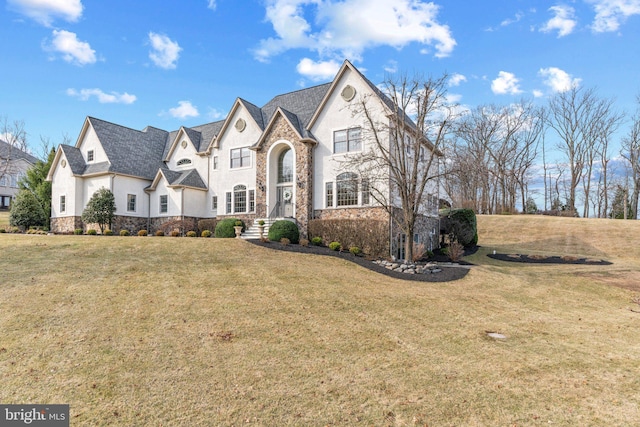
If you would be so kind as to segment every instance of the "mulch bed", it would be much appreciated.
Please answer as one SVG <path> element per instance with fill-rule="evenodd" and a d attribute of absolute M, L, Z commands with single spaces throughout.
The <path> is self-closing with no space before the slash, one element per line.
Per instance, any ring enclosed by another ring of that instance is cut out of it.
<path fill-rule="evenodd" d="M 445 282 L 458 280 L 466 276 L 469 270 L 468 268 L 452 266 L 442 266 L 442 271 L 438 273 L 424 274 L 408 274 L 393 271 L 373 263 L 373 261 L 362 256 L 355 256 L 348 252 L 343 252 L 333 251 L 326 247 L 310 245 L 306 247 L 296 244 L 283 245 L 277 242 L 263 242 L 259 240 L 249 239 L 247 241 L 258 246 L 280 251 L 319 255 L 336 257 L 359 265 L 365 268 L 396 279 L 415 281 L 434 282 Z"/>
<path fill-rule="evenodd" d="M 568 256 L 543 256 L 520 254 L 507 254 L 497 253 L 486 255 L 490 258 L 502 261 L 533 264 L 572 264 L 595 265 L 611 265 L 612 263 L 606 260 L 586 258 L 580 258 Z"/>

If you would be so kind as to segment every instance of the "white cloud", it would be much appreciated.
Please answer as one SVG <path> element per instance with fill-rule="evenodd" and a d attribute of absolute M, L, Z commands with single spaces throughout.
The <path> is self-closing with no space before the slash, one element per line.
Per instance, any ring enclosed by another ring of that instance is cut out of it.
<path fill-rule="evenodd" d="M 178 107 L 173 108 L 169 109 L 169 113 L 172 117 L 182 119 L 193 117 L 198 117 L 199 113 L 196 107 L 192 105 L 190 101 L 178 101 Z"/>
<path fill-rule="evenodd" d="M 60 18 L 68 22 L 75 22 L 79 20 L 83 11 L 83 6 L 80 0 L 8 0 L 7 3 L 9 8 L 29 17 L 39 23 L 48 27 L 50 27 L 55 18 Z"/>
<path fill-rule="evenodd" d="M 536 90 L 538 89 L 532 91 L 533 95 L 535 98 L 539 98 L 545 95 L 544 94 L 541 90 Z"/>
<path fill-rule="evenodd" d="M 334 77 L 340 68 L 341 64 L 335 61 L 325 61 L 315 62 L 307 58 L 303 58 L 298 64 L 296 68 L 298 73 L 314 81 L 328 80 Z"/>
<path fill-rule="evenodd" d="M 539 70 L 538 74 L 544 78 L 544 84 L 550 88 L 554 92 L 564 92 L 579 85 L 581 81 L 581 79 L 573 77 L 565 71 L 555 67 L 550 67 L 548 68 L 544 68 Z"/>
<path fill-rule="evenodd" d="M 159 67 L 167 69 L 172 69 L 176 68 L 176 63 L 179 57 L 179 55 L 182 49 L 177 42 L 172 41 L 168 36 L 150 32 L 148 35 L 153 50 L 149 52 L 149 58 Z"/>
<path fill-rule="evenodd" d="M 557 5 L 547 9 L 555 15 L 539 30 L 546 33 L 558 30 L 558 37 L 562 37 L 572 33 L 577 23 L 575 16 L 575 11 L 571 6 Z"/>
<path fill-rule="evenodd" d="M 364 50 L 378 46 L 392 46 L 399 49 L 412 42 L 435 47 L 435 57 L 445 57 L 451 54 L 456 44 L 449 27 L 437 21 L 438 7 L 432 2 L 427 3 L 417 0 L 345 0 L 341 1 L 329 0 L 320 2 L 316 0 L 267 0 L 266 18 L 273 26 L 276 37 L 261 40 L 254 53 L 257 60 L 266 61 L 271 57 L 290 49 L 301 48 L 312 50 L 321 54 L 355 59 L 359 59 Z"/>
<path fill-rule="evenodd" d="M 208 0 L 208 4 L 207 7 L 212 10 L 216 10 L 217 4 L 216 5 L 216 0 Z"/>
<path fill-rule="evenodd" d="M 620 25 L 630 16 L 640 14 L 640 0 L 588 0 L 593 4 L 596 15 L 591 27 L 594 32 L 608 32 L 617 31 Z"/>
<path fill-rule="evenodd" d="M 89 89 L 82 89 L 79 91 L 73 88 L 69 88 L 66 92 L 68 96 L 76 97 L 83 101 L 87 101 L 90 97 L 95 96 L 100 103 L 109 103 L 130 104 L 134 103 L 137 99 L 136 95 L 131 95 L 125 92 L 121 94 L 116 92 L 106 93 L 97 88 Z"/>
<path fill-rule="evenodd" d="M 454 87 L 458 86 L 462 83 L 467 81 L 467 77 L 463 75 L 458 73 L 454 73 L 450 78 L 448 84 L 450 87 Z"/>
<path fill-rule="evenodd" d="M 389 60 L 385 66 L 384 65 L 384 70 L 388 73 L 395 74 L 398 70 L 398 65 L 397 61 L 393 60 Z"/>
<path fill-rule="evenodd" d="M 209 108 L 209 110 L 207 116 L 210 120 L 217 120 L 224 119 L 226 115 L 226 113 L 220 111 L 214 108 Z"/>
<path fill-rule="evenodd" d="M 52 34 L 53 38 L 50 43 L 45 43 L 44 49 L 50 51 L 60 53 L 65 61 L 81 66 L 95 63 L 97 59 L 96 57 L 95 50 L 91 49 L 89 43 L 78 40 L 77 36 L 75 33 L 64 30 L 53 30 Z"/>
<path fill-rule="evenodd" d="M 500 71 L 498 77 L 492 81 L 491 88 L 494 94 L 509 94 L 513 95 L 518 94 L 523 92 L 519 87 L 519 79 L 512 73 Z"/>

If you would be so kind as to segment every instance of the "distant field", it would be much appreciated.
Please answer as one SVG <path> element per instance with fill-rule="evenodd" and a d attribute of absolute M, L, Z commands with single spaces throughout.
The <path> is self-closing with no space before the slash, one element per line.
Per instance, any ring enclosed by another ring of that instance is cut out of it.
<path fill-rule="evenodd" d="M 157 237 L 48 236 L 0 234 L 0 302 L 0 403 L 70 403 L 72 425 L 105 425 L 424 426 L 636 426 L 640 417 L 640 352 L 639 335 L 640 305 L 632 301 L 640 296 L 640 222 L 516 216 L 478 217 L 481 250 L 467 259 L 476 264 L 464 279 L 444 284 L 394 280 L 339 259 L 275 251 L 232 239 L 200 239 Z M 614 263 L 607 267 L 570 265 L 550 266 L 515 264 L 491 260 L 484 255 L 491 251 L 600 257 Z M 487 331 L 506 335 L 505 341 L 488 338 Z"/>

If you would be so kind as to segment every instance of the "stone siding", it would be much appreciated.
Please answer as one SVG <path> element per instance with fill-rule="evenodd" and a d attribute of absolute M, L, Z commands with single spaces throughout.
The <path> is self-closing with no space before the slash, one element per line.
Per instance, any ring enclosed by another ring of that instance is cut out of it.
<path fill-rule="evenodd" d="M 51 218 L 50 223 L 50 229 L 52 233 L 59 234 L 73 234 L 76 229 L 83 229 L 83 225 L 81 217 L 73 216 L 69 216 L 67 217 L 63 217 Z"/>

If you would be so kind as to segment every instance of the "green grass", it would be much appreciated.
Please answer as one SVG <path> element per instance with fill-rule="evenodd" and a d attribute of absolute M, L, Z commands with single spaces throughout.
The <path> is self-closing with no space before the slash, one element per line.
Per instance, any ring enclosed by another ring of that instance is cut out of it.
<path fill-rule="evenodd" d="M 233 239 L 205 239 L 130 237 L 0 235 L 2 282 L 0 286 L 0 403 L 70 403 L 73 425 L 389 425 L 396 426 L 633 425 L 640 417 L 640 347 L 638 341 L 639 314 L 630 310 L 640 275 L 638 249 L 632 244 L 640 238 L 640 223 L 607 221 L 566 222 L 562 219 L 530 217 L 479 217 L 480 242 L 485 250 L 594 255 L 614 261 L 612 267 L 574 266 L 526 266 L 490 260 L 477 253 L 472 260 L 477 264 L 463 280 L 446 283 L 405 282 L 383 276 L 336 258 L 278 252 Z M 486 331 L 502 332 L 508 338 L 500 342 L 487 337 Z"/>

